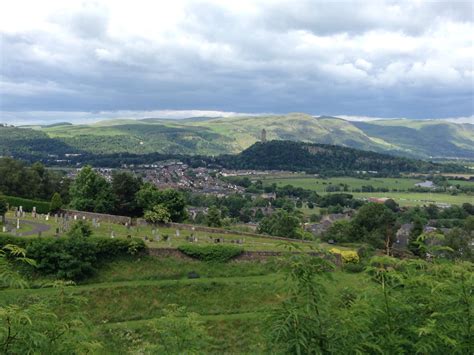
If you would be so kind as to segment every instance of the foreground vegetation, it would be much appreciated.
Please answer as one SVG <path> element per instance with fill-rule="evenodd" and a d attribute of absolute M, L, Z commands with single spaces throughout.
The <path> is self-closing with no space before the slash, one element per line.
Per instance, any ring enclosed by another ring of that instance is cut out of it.
<path fill-rule="evenodd" d="M 53 285 L 49 279 L 46 287 L 37 287 L 46 281 L 37 275 L 27 281 L 18 274 L 14 255 L 23 256 L 8 246 L 2 259 L 2 281 L 5 288 L 0 291 L 0 334 L 4 353 L 23 353 L 30 349 L 53 354 L 66 352 L 115 353 L 119 348 L 122 353 L 204 353 L 335 353 L 443 353 L 468 354 L 472 348 L 472 293 L 473 281 L 472 264 L 447 262 L 441 259 L 429 262 L 421 260 L 399 260 L 386 257 L 369 257 L 361 260 L 363 266 L 354 273 L 348 265 L 341 270 L 330 271 L 333 267 L 325 260 L 296 253 L 280 259 L 252 262 L 208 263 L 190 260 L 125 257 L 106 263 L 96 276 L 82 281 L 80 286 L 68 286 L 64 283 Z M 8 331 L 18 336 L 9 339 Z M 27 316 L 32 322 L 21 322 Z"/>

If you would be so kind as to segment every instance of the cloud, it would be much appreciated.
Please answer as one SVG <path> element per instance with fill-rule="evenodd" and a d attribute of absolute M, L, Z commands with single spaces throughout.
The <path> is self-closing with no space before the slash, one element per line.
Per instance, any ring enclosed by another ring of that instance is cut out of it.
<path fill-rule="evenodd" d="M 0 113 L 19 111 L 23 112 L 56 111 L 62 112 L 113 111 L 196 110 L 234 112 L 298 112 L 384 117 L 412 117 L 416 118 L 469 116 L 473 115 L 473 4 L 468 1 L 438 2 L 406 1 L 348 1 L 338 2 L 302 0 L 294 1 L 273 0 L 226 2 L 215 0 L 163 2 L 108 0 L 66 2 L 54 0 L 36 1 L 0 2 L 1 62 Z"/>

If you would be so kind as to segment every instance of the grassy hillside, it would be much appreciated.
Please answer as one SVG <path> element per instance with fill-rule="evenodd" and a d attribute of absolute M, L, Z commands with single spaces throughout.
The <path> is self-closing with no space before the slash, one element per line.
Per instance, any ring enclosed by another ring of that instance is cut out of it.
<path fill-rule="evenodd" d="M 444 121 L 386 120 L 367 122 L 351 122 L 335 117 L 315 117 L 300 113 L 293 113 L 287 115 L 211 118 L 200 117 L 181 120 L 156 119 L 152 118 L 140 120 L 122 119 L 104 121 L 88 125 L 72 125 L 68 123 L 32 127 L 19 135 L 14 128 L 0 128 L 0 138 L 9 137 L 0 141 L 0 152 L 13 154 L 17 151 L 45 151 L 45 145 L 51 144 L 50 152 L 75 151 L 84 151 L 98 154 L 126 152 L 140 154 L 157 152 L 171 154 L 192 154 L 215 155 L 226 153 L 238 153 L 260 140 L 262 128 L 267 130 L 267 140 L 288 140 L 339 145 L 378 152 L 387 152 L 398 155 L 426 158 L 434 157 L 449 158 L 453 157 L 472 158 L 474 154 L 474 124 L 457 124 Z M 4 130 L 15 130 L 13 135 Z"/>
<path fill-rule="evenodd" d="M 418 155 L 426 157 L 462 157 L 469 158 L 474 156 L 474 125 L 468 124 L 455 124 L 447 122 L 431 121 L 418 121 L 396 120 L 392 121 L 354 122 L 354 125 L 361 129 L 369 135 L 385 141 L 402 150 L 408 154 Z"/>

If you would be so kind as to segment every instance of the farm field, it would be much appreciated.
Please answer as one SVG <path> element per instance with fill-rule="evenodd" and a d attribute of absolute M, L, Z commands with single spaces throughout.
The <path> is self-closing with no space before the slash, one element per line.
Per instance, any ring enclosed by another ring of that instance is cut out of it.
<path fill-rule="evenodd" d="M 157 341 L 153 337 L 153 322 L 163 315 L 163 310 L 171 305 L 184 306 L 187 312 L 196 312 L 198 320 L 202 322 L 211 339 L 199 352 L 204 353 L 262 353 L 265 349 L 265 338 L 268 327 L 266 323 L 268 314 L 280 303 L 285 282 L 274 260 L 254 262 L 231 262 L 224 264 L 208 264 L 198 261 L 145 257 L 118 260 L 107 265 L 100 269 L 97 276 L 77 286 L 68 287 L 63 290 L 51 288 L 30 288 L 18 290 L 8 290 L 0 293 L 0 300 L 3 304 L 20 303 L 56 297 L 62 292 L 75 294 L 84 300 L 82 307 L 84 315 L 92 324 L 94 340 L 102 343 L 101 353 L 126 353 L 146 342 Z M 350 274 L 337 270 L 332 276 L 333 281 L 327 281 L 328 298 L 334 307 L 340 300 L 342 290 L 348 287 L 370 288 L 371 284 L 365 274 Z M 197 279 L 189 279 L 185 276 L 191 271 L 197 272 L 201 277 Z"/>
<path fill-rule="evenodd" d="M 318 192 L 320 194 L 324 194 L 329 193 L 325 191 L 328 186 L 340 186 L 346 184 L 349 186 L 349 192 L 358 198 L 379 197 L 385 197 L 393 199 L 402 206 L 413 206 L 434 203 L 461 204 L 467 202 L 474 203 L 474 196 L 470 196 L 465 194 L 453 195 L 445 193 L 426 193 L 404 192 L 351 192 L 352 189 L 359 189 L 363 186 L 371 185 L 375 188 L 381 188 L 404 190 L 414 187 L 414 185 L 422 180 L 410 178 L 379 178 L 361 179 L 349 177 L 340 177 L 324 179 L 308 176 L 300 175 L 295 177 L 262 177 L 264 184 L 269 185 L 275 183 L 279 186 L 292 185 L 296 187 L 300 187 Z M 466 186 L 474 184 L 473 182 L 452 180 L 450 182 L 454 184 L 459 183 Z"/>

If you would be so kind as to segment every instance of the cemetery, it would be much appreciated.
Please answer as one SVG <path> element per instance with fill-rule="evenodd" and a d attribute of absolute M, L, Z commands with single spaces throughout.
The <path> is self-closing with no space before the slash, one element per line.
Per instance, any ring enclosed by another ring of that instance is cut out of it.
<path fill-rule="evenodd" d="M 78 213 L 76 214 L 63 212 L 42 214 L 36 213 L 35 208 L 30 212 L 26 212 L 20 207 L 6 213 L 6 225 L 0 233 L 28 238 L 37 237 L 63 237 L 75 222 L 84 221 L 92 227 L 93 235 L 97 237 L 112 238 L 138 238 L 143 240 L 149 249 L 162 248 L 175 248 L 187 244 L 214 245 L 237 245 L 248 251 L 282 251 L 286 249 L 286 238 L 281 238 L 255 234 L 232 231 L 216 228 L 205 228 L 198 226 L 182 224 L 158 225 L 151 225 L 142 220 L 139 224 L 120 220 L 116 223 L 106 218 L 101 218 L 100 214 L 91 214 L 93 217 Z M 299 245 L 302 250 L 310 251 L 315 247 L 327 246 L 313 241 L 302 241 L 290 240 Z"/>

